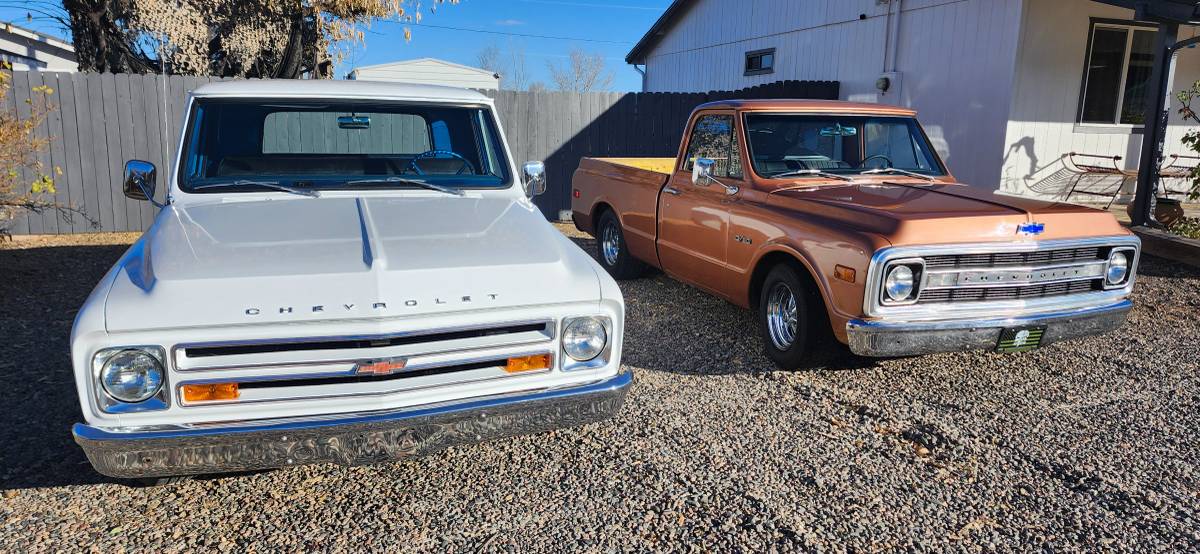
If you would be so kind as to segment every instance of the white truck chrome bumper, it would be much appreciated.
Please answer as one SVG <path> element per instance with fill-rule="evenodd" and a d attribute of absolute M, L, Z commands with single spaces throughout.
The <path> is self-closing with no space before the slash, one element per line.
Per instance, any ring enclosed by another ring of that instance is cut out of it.
<path fill-rule="evenodd" d="M 433 453 L 451 446 L 580 425 L 611 418 L 620 408 L 633 378 L 629 371 L 586 385 L 501 396 L 469 399 L 459 402 L 391 411 L 281 420 L 254 421 L 237 424 L 109 428 L 75 424 L 72 434 L 98 472 L 111 477 L 129 478 L 229 472 L 331 462 L 347 465 L 359 465 Z"/>

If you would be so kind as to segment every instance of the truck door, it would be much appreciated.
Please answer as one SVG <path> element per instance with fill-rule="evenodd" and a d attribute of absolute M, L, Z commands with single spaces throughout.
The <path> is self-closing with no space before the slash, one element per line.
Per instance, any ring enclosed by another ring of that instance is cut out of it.
<path fill-rule="evenodd" d="M 719 284 L 728 277 L 727 252 L 729 237 L 729 204 L 735 197 L 727 195 L 724 187 L 714 183 L 698 186 L 691 182 L 693 162 L 700 157 L 713 159 L 716 163 L 713 175 L 725 184 L 741 186 L 742 172 L 738 141 L 735 134 L 735 118 L 732 112 L 705 112 L 696 118 L 691 129 L 685 154 L 660 194 L 659 211 L 658 252 L 663 270 L 679 279 L 712 291 L 719 289 Z"/>

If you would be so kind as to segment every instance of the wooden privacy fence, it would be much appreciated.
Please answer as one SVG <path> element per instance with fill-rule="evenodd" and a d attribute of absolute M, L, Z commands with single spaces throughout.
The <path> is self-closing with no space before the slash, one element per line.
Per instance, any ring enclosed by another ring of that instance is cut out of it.
<path fill-rule="evenodd" d="M 56 201 L 80 207 L 101 226 L 93 229 L 79 217 L 70 224 L 53 214 L 30 215 L 14 223 L 10 231 L 15 234 L 54 234 L 99 231 L 144 231 L 152 222 L 156 211 L 149 203 L 125 198 L 120 187 L 125 160 L 144 159 L 159 167 L 159 187 L 165 187 L 178 141 L 188 91 L 218 78 L 124 74 L 14 72 L 12 88 L 3 109 L 16 109 L 19 117 L 30 114 L 27 102 L 41 85 L 54 89 L 49 99 L 56 107 L 36 132 L 50 139 L 50 147 L 39 157 L 46 167 L 62 169 L 56 180 Z M 838 82 L 785 81 L 742 90 L 701 93 L 588 93 L 491 91 L 515 161 L 540 160 L 546 161 L 549 188 L 536 202 L 548 218 L 555 219 L 570 206 L 569 180 L 581 157 L 674 157 L 686 119 L 695 106 L 708 101 L 731 98 L 793 98 L 838 99 Z"/>
<path fill-rule="evenodd" d="M 13 72 L 13 85 L 4 101 L 4 109 L 16 109 L 19 117 L 29 116 L 30 106 L 26 101 L 39 94 L 36 89 L 43 85 L 53 90 L 48 99 L 54 107 L 36 133 L 50 139 L 49 147 L 38 157 L 48 169 L 59 168 L 62 173 L 55 176 L 55 200 L 81 208 L 100 225 L 94 229 L 80 217 L 71 223 L 60 220 L 56 214 L 29 215 L 15 222 L 10 231 L 14 234 L 59 234 L 98 231 L 143 231 L 153 222 L 156 209 L 147 202 L 127 199 L 122 192 L 121 182 L 125 160 L 136 159 L 150 161 L 158 168 L 160 188 L 166 182 L 171 158 L 177 146 L 187 92 L 202 84 L 221 79 L 137 74 L 29 72 Z"/>
<path fill-rule="evenodd" d="M 543 160 L 547 165 L 548 191 L 536 201 L 548 219 L 558 219 L 561 211 L 570 209 L 570 179 L 582 157 L 672 157 L 676 155 L 687 119 L 696 106 L 714 100 L 736 98 L 787 98 L 838 99 L 839 82 L 782 81 L 778 83 L 734 91 L 715 91 L 704 93 L 585 93 L 494 91 L 486 93 L 493 97 L 517 165 L 528 160 Z"/>

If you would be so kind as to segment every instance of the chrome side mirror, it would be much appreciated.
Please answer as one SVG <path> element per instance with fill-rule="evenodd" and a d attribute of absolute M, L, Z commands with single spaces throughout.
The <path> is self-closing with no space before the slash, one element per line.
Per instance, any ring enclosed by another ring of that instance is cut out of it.
<path fill-rule="evenodd" d="M 692 176 L 692 182 L 695 186 L 706 187 L 711 183 L 715 183 L 721 186 L 725 189 L 726 195 L 731 196 L 739 192 L 739 187 L 721 182 L 712 175 L 715 168 L 715 161 L 708 158 L 698 158 L 693 165 Z"/>
<path fill-rule="evenodd" d="M 126 197 L 137 200 L 153 200 L 156 184 L 156 169 L 153 163 L 140 160 L 131 160 L 126 163 L 124 171 L 123 192 Z"/>
<path fill-rule="evenodd" d="M 544 163 L 539 161 L 528 161 L 523 166 L 524 188 L 527 197 L 532 198 L 542 194 L 546 191 L 547 183 Z"/>
<path fill-rule="evenodd" d="M 715 167 L 715 161 L 711 159 L 702 157 L 696 159 L 693 165 L 692 176 L 692 183 L 696 186 L 706 187 L 713 179 L 712 174 Z"/>

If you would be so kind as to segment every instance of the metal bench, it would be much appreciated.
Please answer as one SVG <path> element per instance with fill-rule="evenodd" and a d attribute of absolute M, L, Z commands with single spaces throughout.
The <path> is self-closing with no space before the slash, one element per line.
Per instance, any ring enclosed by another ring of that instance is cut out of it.
<path fill-rule="evenodd" d="M 1194 156 L 1173 154 L 1166 157 L 1170 161 L 1159 169 L 1159 185 L 1163 193 L 1168 194 L 1187 195 L 1192 193 L 1190 183 L 1193 175 L 1200 166 L 1200 156 Z M 1177 180 L 1185 180 L 1189 185 L 1185 190 L 1174 190 L 1167 186 L 1167 180 Z"/>
<path fill-rule="evenodd" d="M 1119 156 L 1109 156 L 1086 154 L 1071 152 L 1064 156 L 1064 164 L 1070 172 L 1077 175 L 1063 202 L 1068 202 L 1073 194 L 1081 194 L 1094 196 L 1109 197 L 1105 209 L 1109 209 L 1119 195 L 1127 180 L 1137 179 L 1137 170 L 1122 169 L 1118 164 L 1123 158 Z M 1089 176 L 1108 177 L 1117 177 L 1117 184 L 1114 188 L 1097 191 L 1078 188 L 1085 178 Z"/>

